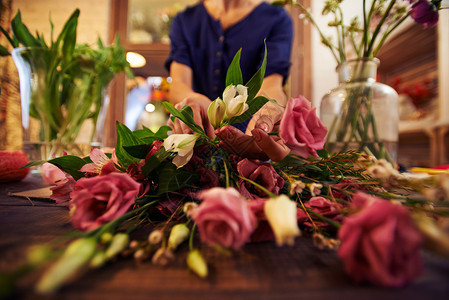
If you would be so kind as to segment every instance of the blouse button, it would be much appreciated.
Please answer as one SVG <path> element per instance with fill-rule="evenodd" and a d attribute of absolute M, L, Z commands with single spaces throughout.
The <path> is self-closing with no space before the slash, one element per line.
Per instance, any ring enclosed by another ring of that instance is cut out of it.
<path fill-rule="evenodd" d="M 215 74 L 218 74 L 216 75 L 220 74 L 220 69 L 215 69 L 214 73 L 215 71 Z"/>
<path fill-rule="evenodd" d="M 215 93 L 218 89 L 218 87 L 217 86 L 213 86 L 213 90 Z"/>
<path fill-rule="evenodd" d="M 217 53 L 216 51 L 216 56 L 219 57 L 223 54 L 221 53 L 223 52 L 219 51 Z"/>
<path fill-rule="evenodd" d="M 224 36 L 220 36 L 219 39 L 220 42 L 223 42 L 224 40 Z"/>

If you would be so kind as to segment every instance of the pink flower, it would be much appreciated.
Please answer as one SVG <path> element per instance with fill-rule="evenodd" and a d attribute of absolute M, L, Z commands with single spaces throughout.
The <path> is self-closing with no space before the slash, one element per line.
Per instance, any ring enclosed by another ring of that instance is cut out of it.
<path fill-rule="evenodd" d="M 203 201 L 198 207 L 192 210 L 191 216 L 199 228 L 200 236 L 202 241 L 210 245 L 217 245 L 229 248 L 239 249 L 247 242 L 256 228 L 257 224 L 256 218 L 249 208 L 244 198 L 233 188 L 217 188 L 202 191 L 198 194 L 198 198 Z"/>
<path fill-rule="evenodd" d="M 47 182 L 50 185 L 55 185 L 57 181 L 65 180 L 66 176 L 64 172 L 56 166 L 50 163 L 47 162 L 42 165 L 41 170 L 42 177 L 46 183 Z"/>
<path fill-rule="evenodd" d="M 50 188 L 52 192 L 50 199 L 54 200 L 57 204 L 65 202 L 71 200 L 70 195 L 74 188 L 76 182 L 73 178 L 73 177 L 67 174 L 65 174 L 65 178 L 54 183 L 55 185 Z"/>
<path fill-rule="evenodd" d="M 80 169 L 80 172 L 85 172 L 95 174 L 104 175 L 116 171 L 115 164 L 117 160 L 113 151 L 112 158 L 109 158 L 102 150 L 94 148 L 91 151 L 89 156 L 92 162 L 85 165 Z"/>
<path fill-rule="evenodd" d="M 416 23 L 422 24 L 426 27 L 434 27 L 438 22 L 439 17 L 438 8 L 433 2 L 429 2 L 429 0 L 419 0 L 413 4 L 411 10 L 411 16 Z"/>
<path fill-rule="evenodd" d="M 408 211 L 403 207 L 372 196 L 363 195 L 362 198 L 354 197 L 354 201 L 359 198 L 366 204 L 361 211 L 345 219 L 339 233 L 341 244 L 338 254 L 342 260 L 347 273 L 358 282 L 367 281 L 379 285 L 389 287 L 401 287 L 419 275 L 422 271 L 422 263 L 420 255 L 421 236 L 416 229 Z"/>
<path fill-rule="evenodd" d="M 268 221 L 264 211 L 265 201 L 266 203 L 267 199 L 258 198 L 247 201 L 248 206 L 252 212 L 256 217 L 258 222 L 258 226 L 251 236 L 251 242 L 273 241 L 275 237 L 272 229 Z"/>
<path fill-rule="evenodd" d="M 247 178 L 259 184 L 275 195 L 279 195 L 279 191 L 281 190 L 284 185 L 284 180 L 275 170 L 269 163 L 258 163 L 251 160 L 245 158 L 237 164 L 237 170 L 240 176 Z M 266 193 L 254 186 L 250 183 L 242 179 L 239 179 L 239 189 L 241 194 L 246 197 L 253 199 L 259 197 L 267 197 Z"/>
<path fill-rule="evenodd" d="M 315 108 L 311 109 L 310 102 L 303 96 L 301 95 L 297 98 L 293 98 L 288 102 L 280 123 L 279 131 L 279 135 L 284 142 L 293 152 L 302 157 L 307 158 L 310 154 L 316 157 L 318 156 L 316 150 L 322 149 L 324 146 L 327 129 L 316 115 Z"/>
<path fill-rule="evenodd" d="M 203 167 L 197 168 L 194 172 L 200 175 L 200 185 L 202 189 L 207 189 L 220 186 L 219 177 L 217 173 L 213 170 Z"/>
<path fill-rule="evenodd" d="M 338 223 L 341 223 L 342 219 L 339 208 L 339 204 L 335 203 L 330 200 L 323 197 L 313 197 L 303 205 L 313 211 L 329 219 Z M 297 216 L 299 222 L 311 227 L 312 225 L 308 218 L 306 214 L 302 209 L 298 209 Z M 330 225 L 323 221 L 317 221 L 315 217 L 314 220 L 315 224 L 321 227 L 328 227 L 332 225 Z M 334 228 L 333 226 L 329 228 Z M 313 215 L 310 216 L 313 218 Z"/>
<path fill-rule="evenodd" d="M 70 206 L 71 210 L 73 226 L 77 229 L 84 231 L 90 231 L 98 227 L 123 215 L 135 202 L 135 198 L 138 193 L 141 185 L 124 173 L 110 173 L 105 175 L 79 179 L 76 183 L 74 191 L 71 194 Z"/>

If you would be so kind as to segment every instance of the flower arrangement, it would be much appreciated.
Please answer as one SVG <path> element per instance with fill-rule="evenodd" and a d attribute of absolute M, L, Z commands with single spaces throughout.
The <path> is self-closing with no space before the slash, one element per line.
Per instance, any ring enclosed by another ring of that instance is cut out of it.
<path fill-rule="evenodd" d="M 139 263 L 149 259 L 154 264 L 169 265 L 175 255 L 185 255 L 186 266 L 201 278 L 208 277 L 207 262 L 201 254 L 201 248 L 208 247 L 237 251 L 251 241 L 275 241 L 278 246 L 293 245 L 296 237 L 302 233 L 312 237 L 317 247 L 336 250 L 348 274 L 358 282 L 368 282 L 389 287 L 403 286 L 418 276 L 422 270 L 420 251 L 423 238 L 435 244 L 440 253 L 449 255 L 449 236 L 437 226 L 437 221 L 447 215 L 448 176 L 433 176 L 417 179 L 400 173 L 387 162 L 354 152 L 344 152 L 330 156 L 322 149 L 326 130 L 305 98 L 300 96 L 289 101 L 279 127 L 279 136 L 292 152 L 278 162 L 263 162 L 231 154 L 221 147 L 218 137 L 212 139 L 194 122 L 192 110 L 188 105 L 177 111 L 171 104 L 164 104 L 174 118 L 181 120 L 196 133 L 190 134 L 167 134 L 170 128 L 164 125 L 156 133 L 146 128 L 132 131 L 117 122 L 118 142 L 112 154 L 105 154 L 102 150 L 93 149 L 89 157 L 63 156 L 49 160 L 59 177 L 46 173 L 48 178 L 54 182 L 52 199 L 59 203 L 67 203 L 74 228 L 80 232 L 37 282 L 37 292 L 51 293 L 83 269 L 103 267 L 118 256 L 133 256 Z M 242 119 L 253 115 L 268 99 L 256 96 L 264 77 L 265 63 L 247 84 L 242 83 L 238 52 L 228 70 L 227 86 L 222 98 L 210 104 L 209 115 L 216 126 L 237 123 Z M 25 270 L 31 270 L 55 257 L 58 252 L 47 246 L 39 246 L 31 250 Z M 133 240 L 132 232 L 150 221 L 154 225 L 146 240 Z M 188 239 L 188 254 L 177 248 Z"/>
<path fill-rule="evenodd" d="M 125 71 L 129 77 L 133 77 L 118 36 L 113 45 L 105 47 L 99 37 L 96 50 L 87 44 L 76 44 L 78 18 L 81 11 L 77 8 L 66 22 L 57 38 L 53 39 L 53 25 L 50 21 L 52 31 L 50 44 L 46 42 L 42 33 L 37 33 L 34 37 L 22 21 L 19 10 L 11 22 L 12 37 L 5 29 L 0 27 L 1 32 L 5 35 L 13 48 L 12 55 L 18 69 L 21 82 L 21 88 L 28 87 L 21 91 L 22 103 L 22 121 L 25 130 L 31 128 L 30 117 L 37 120 L 40 128 L 38 134 L 25 137 L 24 142 L 37 143 L 48 143 L 50 148 L 43 153 L 42 159 L 48 159 L 55 155 L 61 155 L 63 151 L 67 151 L 68 145 L 73 144 L 80 133 L 82 126 L 86 120 L 91 120 L 94 128 L 99 118 L 103 117 L 100 112 L 106 112 L 107 103 L 103 102 L 105 89 L 116 74 Z M 2 56 L 11 55 L 5 47 L 0 46 Z M 95 135 L 95 130 L 93 130 L 89 140 L 93 142 Z M 82 155 L 82 151 L 73 154 Z"/>
<path fill-rule="evenodd" d="M 376 56 L 387 39 L 404 21 L 410 17 L 416 22 L 428 27 L 436 26 L 439 15 L 438 10 L 442 9 L 440 0 L 372 0 L 370 4 L 363 0 L 362 21 L 358 16 L 348 21 L 344 17 L 344 13 L 341 7 L 342 0 L 325 0 L 321 15 L 330 16 L 334 19 L 328 23 L 329 27 L 335 28 L 337 38 L 327 37 L 318 26 L 310 12 L 297 0 L 281 0 L 274 3 L 278 5 L 292 5 L 298 7 L 302 12 L 302 16 L 311 22 L 318 31 L 322 42 L 331 52 L 337 63 L 337 71 L 339 75 L 340 86 L 332 91 L 323 99 L 321 113 L 323 121 L 329 129 L 327 137 L 326 149 L 331 153 L 352 149 L 357 151 L 364 152 L 377 158 L 385 158 L 394 164 L 395 158 L 395 144 L 397 137 L 388 136 L 386 132 L 397 132 L 397 125 L 395 121 L 398 117 L 396 99 L 383 99 L 376 95 L 387 95 L 395 92 L 389 92 L 384 88 L 380 91 L 380 83 L 375 83 L 378 60 Z M 381 128 L 390 122 L 394 128 Z M 376 110 L 382 111 L 376 117 Z M 375 118 L 384 118 L 379 121 Z"/>

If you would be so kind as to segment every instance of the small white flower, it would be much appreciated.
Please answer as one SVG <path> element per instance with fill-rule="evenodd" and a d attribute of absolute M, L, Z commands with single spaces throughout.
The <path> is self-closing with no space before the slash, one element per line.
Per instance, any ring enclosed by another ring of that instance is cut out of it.
<path fill-rule="evenodd" d="M 164 143 L 164 147 L 166 151 L 171 152 L 176 152 L 178 155 L 173 159 L 173 163 L 179 168 L 187 164 L 193 155 L 193 149 L 195 145 L 196 141 L 200 136 L 196 134 L 172 134 L 165 139 Z"/>
<path fill-rule="evenodd" d="M 154 230 L 149 234 L 148 239 L 148 241 L 149 243 L 154 245 L 158 244 L 162 241 L 163 237 L 163 233 L 162 230 Z"/>
<path fill-rule="evenodd" d="M 190 216 L 191 211 L 198 207 L 198 204 L 194 202 L 186 202 L 183 207 L 183 211 L 186 215 Z"/>
<path fill-rule="evenodd" d="M 297 210 L 296 203 L 288 198 L 286 195 L 280 195 L 279 197 L 267 200 L 264 206 L 264 211 L 270 225 L 274 233 L 276 240 L 277 245 L 280 246 L 287 244 L 293 246 L 295 237 L 300 235 L 300 231 L 298 227 L 296 214 Z"/>
<path fill-rule="evenodd" d="M 300 194 L 302 193 L 304 188 L 306 187 L 306 184 L 303 182 L 299 180 L 295 181 L 293 181 L 290 185 L 290 194 L 293 195 L 297 193 Z"/>
<path fill-rule="evenodd" d="M 224 101 L 219 98 L 218 98 L 212 102 L 211 103 L 208 108 L 208 112 L 207 110 L 209 121 L 215 129 L 219 127 L 220 127 L 222 121 L 224 117 L 226 110 L 226 106 L 224 102 Z"/>
<path fill-rule="evenodd" d="M 311 196 L 314 197 L 321 194 L 321 190 L 323 186 L 322 184 L 316 183 L 310 183 L 308 185 L 310 192 Z"/>
<path fill-rule="evenodd" d="M 226 117 L 229 118 L 243 114 L 249 107 L 246 101 L 248 97 L 247 91 L 247 87 L 240 85 L 235 86 L 230 84 L 223 92 L 223 100 L 226 106 Z"/>

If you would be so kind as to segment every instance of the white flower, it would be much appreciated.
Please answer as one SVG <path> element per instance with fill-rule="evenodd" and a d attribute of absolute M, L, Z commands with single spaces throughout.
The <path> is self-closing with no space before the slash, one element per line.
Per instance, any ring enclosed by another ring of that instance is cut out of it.
<path fill-rule="evenodd" d="M 293 195 L 297 193 L 300 194 L 304 191 L 303 190 L 306 186 L 307 185 L 303 182 L 299 180 L 291 182 L 290 187 L 290 194 Z"/>
<path fill-rule="evenodd" d="M 195 145 L 196 141 L 200 136 L 196 134 L 172 134 L 165 139 L 164 143 L 164 147 L 166 151 L 171 152 L 175 152 L 179 154 L 174 158 L 172 162 L 179 168 L 187 164 L 193 155 L 193 149 Z"/>
<path fill-rule="evenodd" d="M 311 196 L 314 197 L 320 194 L 321 194 L 321 190 L 323 186 L 322 184 L 316 183 L 310 183 L 308 185 L 310 192 Z"/>
<path fill-rule="evenodd" d="M 209 121 L 215 129 L 219 127 L 220 127 L 222 121 L 226 111 L 226 106 L 224 102 L 224 101 L 219 98 L 218 98 L 212 102 L 211 103 L 208 108 L 208 115 Z"/>
<path fill-rule="evenodd" d="M 286 195 L 280 195 L 279 197 L 267 200 L 264 206 L 264 211 L 270 225 L 274 233 L 276 240 L 277 245 L 280 246 L 284 244 L 287 244 L 291 246 L 294 244 L 294 238 L 300 235 L 300 231 L 298 227 L 297 221 L 297 217 L 296 212 L 297 212 L 296 203 L 288 198 Z"/>
<path fill-rule="evenodd" d="M 235 86 L 230 84 L 223 92 L 223 100 L 226 106 L 226 117 L 229 118 L 243 114 L 249 107 L 246 101 L 248 97 L 247 91 L 247 87 L 240 85 Z"/>

